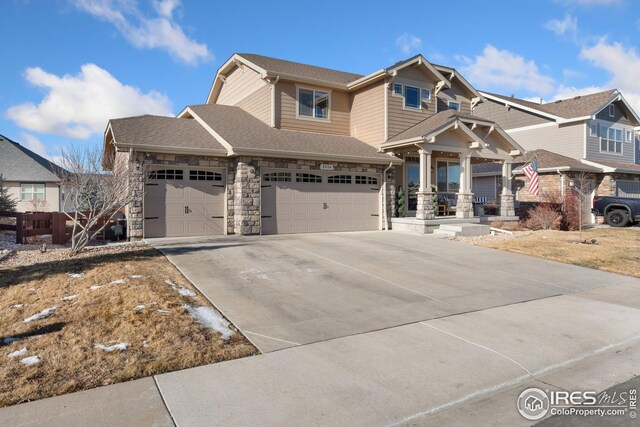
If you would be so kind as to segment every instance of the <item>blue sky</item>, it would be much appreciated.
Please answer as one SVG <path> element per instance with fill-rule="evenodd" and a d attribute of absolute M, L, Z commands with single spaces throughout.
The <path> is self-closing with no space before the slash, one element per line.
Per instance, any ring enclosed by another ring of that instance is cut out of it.
<path fill-rule="evenodd" d="M 99 144 L 109 118 L 149 113 L 169 115 L 178 113 L 184 105 L 204 102 L 217 68 L 235 52 L 251 52 L 363 74 L 367 74 L 420 52 L 431 62 L 457 67 L 477 88 L 521 97 L 551 100 L 609 88 L 618 88 L 640 112 L 640 2 L 633 0 L 406 1 L 288 1 L 86 0 L 0 0 L 0 43 L 3 60 L 0 83 L 0 133 L 54 159 L 59 148 L 71 144 Z"/>

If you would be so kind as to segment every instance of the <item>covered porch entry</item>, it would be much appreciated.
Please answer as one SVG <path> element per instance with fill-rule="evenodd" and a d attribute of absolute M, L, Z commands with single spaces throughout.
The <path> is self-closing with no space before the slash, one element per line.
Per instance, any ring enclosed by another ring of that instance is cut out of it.
<path fill-rule="evenodd" d="M 386 142 L 382 148 L 404 159 L 404 163 L 396 168 L 396 182 L 397 190 L 402 187 L 404 194 L 404 220 L 395 219 L 393 223 L 407 222 L 409 218 L 422 222 L 460 222 L 481 222 L 485 214 L 483 209 L 490 201 L 485 197 L 475 197 L 472 186 L 472 166 L 479 163 L 496 162 L 502 164 L 502 191 L 495 203 L 494 215 L 502 219 L 515 219 L 514 198 L 511 188 L 511 173 L 513 158 L 523 152 L 520 146 L 493 122 L 471 116 L 464 116 L 457 112 L 449 110 L 438 113 Z"/>

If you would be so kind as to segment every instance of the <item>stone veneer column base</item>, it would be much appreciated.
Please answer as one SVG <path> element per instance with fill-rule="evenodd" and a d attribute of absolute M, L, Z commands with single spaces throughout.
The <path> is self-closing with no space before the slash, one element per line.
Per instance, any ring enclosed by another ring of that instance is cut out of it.
<path fill-rule="evenodd" d="M 417 192 L 417 200 L 416 219 L 423 220 L 434 219 L 435 216 L 433 206 L 433 192 Z"/>
<path fill-rule="evenodd" d="M 514 194 L 502 194 L 500 197 L 500 216 L 515 216 L 514 199 Z"/>
<path fill-rule="evenodd" d="M 457 193 L 456 216 L 458 218 L 471 218 L 474 216 L 473 207 L 473 193 Z"/>

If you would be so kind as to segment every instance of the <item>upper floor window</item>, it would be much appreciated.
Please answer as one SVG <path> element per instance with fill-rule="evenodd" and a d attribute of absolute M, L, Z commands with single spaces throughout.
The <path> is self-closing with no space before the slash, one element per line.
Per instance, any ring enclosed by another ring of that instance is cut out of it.
<path fill-rule="evenodd" d="M 634 142 L 633 132 L 631 130 L 627 130 L 626 133 L 626 141 L 629 142 Z"/>
<path fill-rule="evenodd" d="M 615 117 L 615 105 L 611 104 L 608 107 L 608 112 L 610 117 Z"/>
<path fill-rule="evenodd" d="M 39 183 L 40 184 L 32 183 L 27 184 L 21 184 L 21 200 L 45 200 L 45 184 Z"/>
<path fill-rule="evenodd" d="M 329 119 L 329 92 L 325 91 L 298 88 L 298 115 L 302 117 L 306 117 L 320 119 Z"/>
<path fill-rule="evenodd" d="M 402 84 L 398 83 L 394 83 L 394 87 L 393 85 L 394 90 L 394 94 L 401 95 L 403 94 L 403 88 Z"/>
<path fill-rule="evenodd" d="M 421 92 L 420 88 L 405 85 L 404 96 L 405 94 L 405 101 L 404 103 L 405 107 L 418 109 L 421 107 L 420 98 L 420 92 Z"/>
<path fill-rule="evenodd" d="M 590 132 L 590 136 L 597 136 L 597 123 L 591 123 L 589 126 Z"/>
<path fill-rule="evenodd" d="M 458 102 L 449 101 L 448 104 L 448 109 L 449 109 L 460 112 L 460 103 Z"/>
<path fill-rule="evenodd" d="M 424 101 L 428 101 L 431 99 L 430 90 L 428 89 L 423 89 L 425 88 L 421 89 L 421 99 Z"/>
<path fill-rule="evenodd" d="M 623 133 L 621 129 L 617 129 L 611 128 L 601 127 L 600 134 L 601 132 L 600 143 L 600 151 L 603 152 L 617 154 L 623 154 Z"/>

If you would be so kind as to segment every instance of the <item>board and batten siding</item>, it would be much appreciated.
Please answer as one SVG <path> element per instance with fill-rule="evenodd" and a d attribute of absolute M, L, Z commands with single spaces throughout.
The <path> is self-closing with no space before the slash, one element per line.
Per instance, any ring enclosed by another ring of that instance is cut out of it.
<path fill-rule="evenodd" d="M 265 85 L 257 90 L 248 97 L 240 101 L 236 105 L 255 117 L 262 121 L 267 125 L 271 125 L 271 86 Z"/>
<path fill-rule="evenodd" d="M 268 84 L 263 81 L 258 73 L 246 66 L 242 66 L 234 69 L 228 74 L 217 98 L 215 102 L 217 104 L 234 106 Z"/>
<path fill-rule="evenodd" d="M 633 126 L 632 122 L 624 115 L 622 111 L 619 107 L 621 103 L 620 102 L 616 102 L 612 104 L 615 106 L 614 117 L 609 116 L 609 106 L 607 106 L 601 111 L 596 115 L 596 119 L 602 120 L 604 121 L 616 123 L 624 125 Z"/>
<path fill-rule="evenodd" d="M 378 83 L 356 92 L 351 95 L 351 116 L 350 120 L 351 136 L 357 138 L 370 145 L 378 146 L 384 142 L 384 93 L 385 87 L 384 83 Z"/>
<path fill-rule="evenodd" d="M 506 131 L 512 138 L 527 151 L 538 149 L 544 149 L 559 154 L 576 159 L 582 159 L 584 154 L 584 134 L 586 127 L 585 122 L 581 123 L 537 128 L 518 131 Z"/>
<path fill-rule="evenodd" d="M 508 108 L 506 105 L 487 99 L 474 108 L 474 115 L 482 118 L 491 120 L 495 122 L 501 127 L 506 130 L 523 127 L 554 122 L 551 120 L 532 113 L 525 112 L 514 107 Z"/>
<path fill-rule="evenodd" d="M 426 76 L 423 72 L 413 68 L 405 68 L 398 71 L 398 74 L 388 88 L 388 139 L 392 137 L 436 113 L 436 108 L 433 83 L 428 81 Z M 404 103 L 404 96 L 394 94 L 393 87 L 395 83 L 399 83 L 403 85 L 403 90 L 405 85 L 429 89 L 431 94 L 431 99 L 427 102 L 421 102 L 422 108 L 420 109 L 405 108 Z"/>
<path fill-rule="evenodd" d="M 299 87 L 313 89 L 322 90 L 330 92 L 330 109 L 329 120 L 306 118 L 299 118 L 297 115 L 297 87 L 295 83 L 285 81 L 276 83 L 276 127 L 284 129 L 342 135 L 350 135 L 350 98 L 348 93 L 334 89 L 330 90 L 325 88 L 306 85 L 299 85 Z"/>

